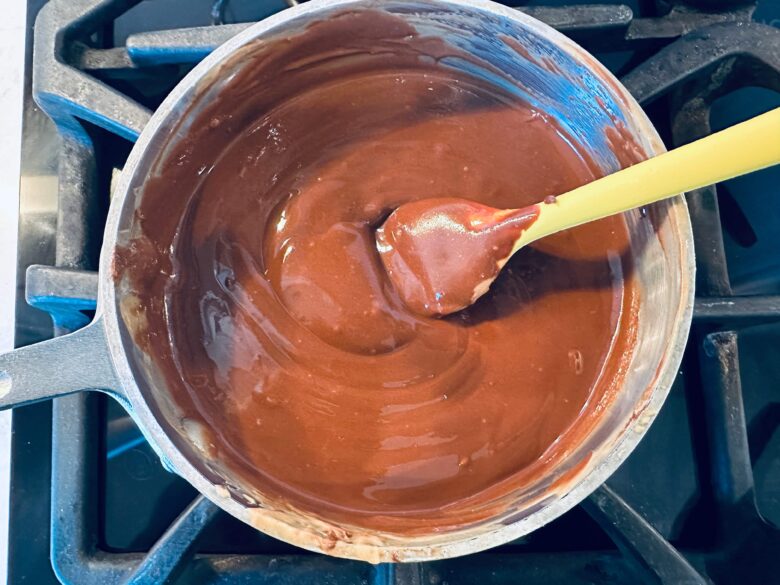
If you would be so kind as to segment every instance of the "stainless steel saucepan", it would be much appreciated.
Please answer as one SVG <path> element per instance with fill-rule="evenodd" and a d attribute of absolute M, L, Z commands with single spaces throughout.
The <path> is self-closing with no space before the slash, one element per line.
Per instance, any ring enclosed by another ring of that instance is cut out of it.
<path fill-rule="evenodd" d="M 627 213 L 640 296 L 637 338 L 621 387 L 589 435 L 540 483 L 513 496 L 503 511 L 477 525 L 449 532 L 410 537 L 330 524 L 328 520 L 290 508 L 278 509 L 209 458 L 209 450 L 201 448 L 199 433 L 182 420 L 155 368 L 154 359 L 135 345 L 130 334 L 133 324 L 120 308 L 128 297 L 110 275 L 115 248 L 127 243 L 134 226 L 134 211 L 142 198 L 145 179 L 178 138 L 170 130 L 187 126 L 183 116 L 194 118 L 224 82 L 246 65 L 248 50 L 268 37 L 288 34 L 344 9 L 378 8 L 400 16 L 424 35 L 437 35 L 503 73 L 501 83 L 555 119 L 607 173 L 619 169 L 603 127 L 618 123 L 649 156 L 665 149 L 647 117 L 621 84 L 584 50 L 549 27 L 517 11 L 483 0 L 315 0 L 284 11 L 252 26 L 216 50 L 189 73 L 155 113 L 132 150 L 112 200 L 101 252 L 98 309 L 94 321 L 80 331 L 0 356 L 0 409 L 85 390 L 97 390 L 110 394 L 127 409 L 164 463 L 228 513 L 268 534 L 310 550 L 373 562 L 431 560 L 467 554 L 511 541 L 547 523 L 573 507 L 609 477 L 636 446 L 664 402 L 681 360 L 692 314 L 694 261 L 690 224 L 683 198 L 658 203 L 648 211 L 654 222 L 641 221 L 639 212 Z M 504 41 L 515 38 L 527 54 L 521 55 Z M 472 64 L 452 64 L 479 73 Z"/>

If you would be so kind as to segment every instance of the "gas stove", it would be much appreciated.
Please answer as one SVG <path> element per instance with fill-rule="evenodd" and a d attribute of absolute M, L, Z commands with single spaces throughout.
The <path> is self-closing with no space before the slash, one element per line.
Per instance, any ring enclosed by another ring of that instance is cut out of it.
<path fill-rule="evenodd" d="M 483 553 L 433 563 L 375 566 L 309 553 L 266 536 L 223 513 L 163 467 L 123 409 L 106 396 L 75 395 L 14 410 L 11 461 L 9 583 L 286 583 L 435 584 L 500 583 L 770 583 L 780 576 L 780 416 L 780 266 L 780 168 L 775 168 L 687 194 L 694 230 L 698 273 L 694 323 L 681 371 L 656 422 L 626 463 L 579 507 L 522 539 Z M 193 65 L 240 29 L 288 6 L 281 0 L 189 0 L 185 6 L 178 0 L 28 0 L 29 27 L 23 129 L 16 345 L 24 345 L 85 326 L 95 308 L 99 246 L 114 179 L 154 108 Z M 571 36 L 613 70 L 644 107 L 668 145 L 680 145 L 780 105 L 780 4 L 772 0 L 642 0 L 586 4 L 571 0 L 509 3 Z"/>

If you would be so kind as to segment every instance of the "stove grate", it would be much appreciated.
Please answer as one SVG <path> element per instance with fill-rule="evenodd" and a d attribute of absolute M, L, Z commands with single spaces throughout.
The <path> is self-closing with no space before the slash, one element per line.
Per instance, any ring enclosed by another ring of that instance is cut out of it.
<path fill-rule="evenodd" d="M 730 288 L 716 186 L 687 193 L 694 229 L 698 273 L 694 325 L 685 359 L 702 381 L 701 397 L 691 405 L 705 419 L 706 437 L 699 463 L 701 477 L 707 478 L 715 512 L 713 546 L 679 552 L 642 515 L 605 484 L 594 492 L 582 505 L 618 547 L 602 551 L 516 552 L 505 548 L 460 559 L 423 564 L 376 566 L 308 554 L 204 554 L 197 549 L 204 533 L 220 514 L 216 507 L 199 495 L 147 553 L 110 551 L 101 545 L 99 471 L 104 457 L 98 420 L 101 396 L 77 395 L 54 400 L 51 517 L 51 563 L 59 579 L 67 583 L 165 583 L 186 578 L 186 582 L 242 583 L 253 577 L 281 583 L 466 583 L 489 578 L 496 582 L 548 583 L 552 581 L 618 583 L 645 579 L 662 583 L 705 583 L 741 573 L 745 582 L 771 582 L 780 572 L 780 533 L 758 514 L 740 377 L 738 331 L 747 325 L 780 321 L 780 296 L 736 296 Z M 123 46 L 112 47 L 106 27 L 141 0 L 52 0 L 39 11 L 34 33 L 33 91 L 37 102 L 56 124 L 61 139 L 55 266 L 32 265 L 27 272 L 26 300 L 52 315 L 56 335 L 84 326 L 95 307 L 98 253 L 105 202 L 98 180 L 100 154 L 93 143 L 93 125 L 133 142 L 151 116 L 151 109 L 117 88 L 124 79 L 166 74 L 174 77 L 248 24 L 234 24 L 130 34 Z M 673 2 L 670 10 L 658 16 L 640 17 L 627 5 L 595 5 L 519 8 L 564 32 L 592 51 L 634 51 L 618 70 L 625 85 L 644 107 L 663 101 L 670 107 L 668 138 L 677 146 L 710 133 L 710 107 L 716 99 L 745 86 L 758 86 L 780 92 L 780 29 L 751 21 L 754 2 L 701 0 L 689 4 Z M 215 2 L 212 22 L 223 23 L 226 1 Z"/>

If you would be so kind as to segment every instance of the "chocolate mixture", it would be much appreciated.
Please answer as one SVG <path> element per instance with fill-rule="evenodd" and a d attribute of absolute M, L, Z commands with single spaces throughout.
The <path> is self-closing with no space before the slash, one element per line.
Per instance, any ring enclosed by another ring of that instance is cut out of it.
<path fill-rule="evenodd" d="M 418 200 L 403 204 L 393 212 L 376 232 L 377 249 L 393 285 L 406 305 L 420 315 L 443 316 L 464 309 L 485 293 L 511 254 L 516 240 L 535 222 L 539 215 L 539 204 L 516 210 L 501 210 L 461 198 L 448 197 Z"/>
<path fill-rule="evenodd" d="M 266 496 L 336 522 L 406 534 L 444 530 L 486 517 L 499 496 L 529 483 L 559 462 L 597 418 L 599 405 L 619 382 L 622 355 L 629 355 L 636 294 L 626 259 L 629 242 L 625 220 L 613 217 L 548 238 L 514 256 L 489 291 L 472 307 L 443 319 L 424 317 L 407 308 L 390 282 L 375 246 L 375 231 L 393 209 L 408 201 L 454 194 L 500 208 L 521 207 L 595 179 L 599 170 L 547 116 L 482 81 L 440 64 L 439 57 L 458 52 L 441 41 L 423 38 L 396 17 L 369 10 L 343 13 L 293 36 L 264 42 L 243 53 L 247 66 L 221 89 L 147 181 L 137 216 L 140 234 L 115 257 L 115 276 L 129 284 L 134 302 L 125 304 L 125 317 L 142 315 L 145 326 L 135 330 L 136 341 L 152 356 L 184 417 L 203 424 L 214 456 Z"/>

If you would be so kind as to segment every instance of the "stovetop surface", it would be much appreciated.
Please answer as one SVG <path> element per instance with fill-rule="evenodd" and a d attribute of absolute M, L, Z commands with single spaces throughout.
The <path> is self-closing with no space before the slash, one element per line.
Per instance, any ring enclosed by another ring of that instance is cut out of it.
<path fill-rule="evenodd" d="M 103 560 L 121 558 L 123 563 L 138 563 L 198 494 L 184 480 L 165 471 L 124 410 L 105 396 L 67 398 L 17 409 L 13 419 L 10 582 L 57 583 L 56 570 L 64 581 L 74 582 L 72 569 L 50 559 L 51 525 L 71 525 L 65 519 L 89 505 L 96 540 L 87 551 Z M 197 545 L 198 555 L 211 558 L 207 569 L 184 569 L 175 582 L 239 582 L 256 578 L 270 582 L 392 582 L 467 583 L 487 579 L 497 582 L 621 583 L 647 579 L 642 564 L 625 551 L 626 542 L 613 539 L 593 511 L 577 507 L 559 519 L 521 539 L 488 552 L 408 570 L 377 569 L 312 554 L 266 536 L 221 512 L 204 528 Z M 701 575 L 715 582 L 760 582 L 780 559 L 761 556 L 761 544 L 730 539 L 724 546 L 718 455 L 713 444 L 710 392 L 716 381 L 707 362 L 711 341 L 731 343 L 708 335 L 723 328 L 706 319 L 695 326 L 679 375 L 660 414 L 638 447 L 607 485 L 689 561 Z M 20 346 L 53 336 L 51 317 L 25 303 L 24 269 L 31 264 L 56 264 L 59 141 L 56 127 L 35 104 L 31 96 L 32 55 L 28 49 L 23 147 L 16 343 Z M 780 526 L 780 328 L 777 317 L 729 323 L 727 330 L 738 330 L 739 370 L 756 507 L 765 521 Z M 780 294 L 780 257 L 777 252 L 780 223 L 780 167 L 722 184 L 717 191 L 731 294 L 767 297 Z M 140 2 L 94 38 L 96 45 L 121 46 L 129 36 L 139 32 L 212 24 L 212 0 L 190 0 L 185 11 L 178 0 Z M 128 75 L 107 69 L 94 73 L 148 107 L 153 109 L 190 66 L 165 64 Z M 716 130 L 780 105 L 780 95 L 768 88 L 746 87 L 723 93 L 712 105 L 710 122 Z M 102 194 L 95 217 L 103 218 L 111 182 L 132 147 L 129 141 L 87 124 L 97 155 L 96 191 Z M 595 53 L 621 77 L 676 39 L 671 38 L 617 51 Z M 225 22 L 256 21 L 286 7 L 282 0 L 249 1 L 225 3 Z M 671 112 L 682 98 L 680 89 L 645 106 L 668 146 L 678 141 Z M 61 493 L 67 484 L 58 472 L 71 465 L 91 487 L 76 493 L 89 501 L 70 501 Z M 86 433 L 91 445 L 84 451 L 64 451 L 52 460 L 52 425 L 59 440 Z M 780 3 L 770 0 L 759 1 L 752 20 L 780 28 Z M 664 15 L 669 3 L 637 0 L 628 3 L 636 19 Z M 740 511 L 730 519 L 735 530 L 754 535 L 755 518 L 742 525 Z M 44 2 L 28 0 L 31 44 L 33 19 Z M 707 280 L 700 288 L 708 296 L 728 296 Z M 234 573 L 213 570 L 221 558 L 237 564 Z M 535 6 L 564 6 L 579 2 L 554 0 L 526 3 Z M 316 576 L 295 571 L 304 558 Z M 82 538 L 59 529 L 55 549 L 67 537 Z M 728 1 L 698 2 L 725 10 Z M 262 558 L 265 564 L 248 566 L 252 558 Z M 92 459 L 68 461 L 72 453 Z M 672 583 L 655 572 L 650 578 Z M 61 487 L 52 501 L 52 485 Z M 780 29 L 776 41 L 780 56 Z"/>

